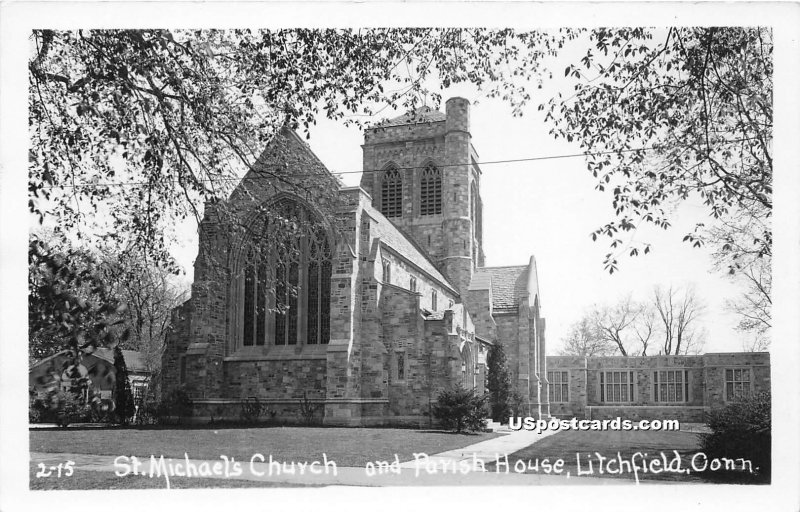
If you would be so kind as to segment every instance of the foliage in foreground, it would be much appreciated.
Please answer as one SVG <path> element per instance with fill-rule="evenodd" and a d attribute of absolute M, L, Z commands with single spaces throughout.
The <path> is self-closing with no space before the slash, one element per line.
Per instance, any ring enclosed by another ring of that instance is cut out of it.
<path fill-rule="evenodd" d="M 701 436 L 703 452 L 711 459 L 724 457 L 731 459 L 743 458 L 752 462 L 753 469 L 760 478 L 768 479 L 771 473 L 771 392 L 762 392 L 730 404 L 723 408 L 717 409 L 709 413 L 707 423 L 712 432 Z"/>
<path fill-rule="evenodd" d="M 308 131 L 321 116 L 359 126 L 376 121 L 387 107 L 413 109 L 426 97 L 436 109 L 450 85 L 472 83 L 483 96 L 505 100 L 517 116 L 536 98 L 554 137 L 567 139 L 590 152 L 587 163 L 599 189 L 611 191 L 616 219 L 597 229 L 592 236 L 610 240 L 606 269 L 616 270 L 618 255 L 650 252 L 648 243 L 628 244 L 622 236 L 647 223 L 666 230 L 671 224 L 675 204 L 699 195 L 710 218 L 742 226 L 735 216 L 745 211 L 748 245 L 761 256 L 771 254 L 772 158 L 772 31 L 765 27 L 600 28 L 592 30 L 525 31 L 457 28 L 391 28 L 324 30 L 35 30 L 31 37 L 29 113 L 31 136 L 29 210 L 71 232 L 103 211 L 107 233 L 169 261 L 165 228 L 187 214 L 199 217 L 203 200 L 224 199 L 236 181 L 233 166 L 249 167 L 281 126 Z M 721 236 L 708 237 L 702 224 L 683 239 L 697 246 L 708 241 L 730 257 L 739 254 L 727 228 Z M 553 91 L 550 100 L 533 94 L 556 74 L 569 94 Z M 114 183 L 126 182 L 126 194 L 118 194 Z"/>
<path fill-rule="evenodd" d="M 32 399 L 29 404 L 29 423 L 54 423 L 60 427 L 66 427 L 72 423 L 90 422 L 107 419 L 105 414 L 100 405 L 99 400 L 92 400 L 87 403 L 80 394 L 70 390 L 53 390 L 43 398 Z"/>
<path fill-rule="evenodd" d="M 437 403 L 433 408 L 433 415 L 445 429 L 454 430 L 458 433 L 465 431 L 481 431 L 485 428 L 486 404 L 486 395 L 478 396 L 473 389 L 468 390 L 459 386 L 451 390 L 442 391 L 437 397 Z"/>

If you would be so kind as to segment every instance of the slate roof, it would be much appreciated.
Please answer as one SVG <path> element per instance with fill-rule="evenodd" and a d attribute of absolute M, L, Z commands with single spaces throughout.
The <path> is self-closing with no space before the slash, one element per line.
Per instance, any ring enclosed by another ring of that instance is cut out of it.
<path fill-rule="evenodd" d="M 479 273 L 488 273 L 491 277 L 491 288 L 493 307 L 494 310 L 500 312 L 517 310 L 522 297 L 526 296 L 528 292 L 527 288 L 529 268 L 528 264 L 521 266 L 491 267 L 479 268 Z"/>
<path fill-rule="evenodd" d="M 444 310 L 440 310 L 438 311 L 430 312 L 429 314 L 425 316 L 425 320 L 443 320 L 444 318 L 445 312 Z"/>
<path fill-rule="evenodd" d="M 457 288 L 437 269 L 424 250 L 418 246 L 403 232 L 376 209 L 370 205 L 366 205 L 365 210 L 369 215 L 377 221 L 374 230 L 374 235 L 380 238 L 382 243 L 392 249 L 402 257 L 428 274 L 433 278 L 457 293 Z"/>
<path fill-rule="evenodd" d="M 446 121 L 446 114 L 427 106 L 417 108 L 415 111 L 409 111 L 402 115 L 378 124 L 379 127 L 389 127 L 430 122 Z"/>

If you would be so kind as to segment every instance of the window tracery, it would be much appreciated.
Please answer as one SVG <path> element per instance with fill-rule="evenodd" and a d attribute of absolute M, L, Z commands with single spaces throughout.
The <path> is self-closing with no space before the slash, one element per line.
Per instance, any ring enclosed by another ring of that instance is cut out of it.
<path fill-rule="evenodd" d="M 399 170 L 395 166 L 385 170 L 381 185 L 381 211 L 387 218 L 398 217 L 402 217 L 402 207 L 403 189 L 402 176 Z"/>
<path fill-rule="evenodd" d="M 420 180 L 420 215 L 424 216 L 431 215 L 437 215 L 442 213 L 442 177 L 441 170 L 432 164 L 428 164 L 423 171 Z"/>
<path fill-rule="evenodd" d="M 239 302 L 243 310 L 241 317 L 241 346 L 248 347 L 270 345 L 281 346 L 303 344 L 327 344 L 330 337 L 330 285 L 332 269 L 331 251 L 326 232 L 307 209 L 292 201 L 283 201 L 272 209 L 259 236 L 251 242 L 245 261 Z"/>

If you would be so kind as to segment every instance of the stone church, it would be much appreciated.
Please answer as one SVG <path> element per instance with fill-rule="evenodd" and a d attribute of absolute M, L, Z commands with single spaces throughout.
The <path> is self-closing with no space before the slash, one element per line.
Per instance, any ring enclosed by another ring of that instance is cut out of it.
<path fill-rule="evenodd" d="M 428 426 L 437 394 L 458 384 L 484 392 L 486 351 L 494 343 L 505 346 L 513 386 L 521 397 L 524 414 L 549 416 L 545 361 L 545 324 L 541 314 L 535 258 L 521 266 L 485 267 L 482 221 L 481 170 L 470 132 L 470 103 L 463 98 L 451 98 L 444 113 L 424 107 L 365 130 L 361 186 L 345 187 L 294 132 L 283 129 L 272 141 L 226 201 L 207 205 L 202 223 L 191 298 L 175 311 L 163 358 L 162 390 L 165 394 L 181 386 L 191 396 L 195 418 L 238 418 L 245 404 L 257 398 L 278 420 L 355 426 L 400 424 Z"/>

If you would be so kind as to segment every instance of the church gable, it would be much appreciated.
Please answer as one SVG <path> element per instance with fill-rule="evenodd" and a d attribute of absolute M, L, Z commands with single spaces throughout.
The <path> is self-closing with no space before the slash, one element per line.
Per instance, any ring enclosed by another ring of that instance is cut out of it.
<path fill-rule="evenodd" d="M 266 198 L 279 192 L 289 192 L 309 202 L 317 202 L 321 196 L 331 203 L 342 183 L 325 166 L 302 139 L 293 131 L 283 127 L 273 138 L 261 154 L 253 166 L 244 176 L 227 201 L 233 205 L 259 203 Z"/>

